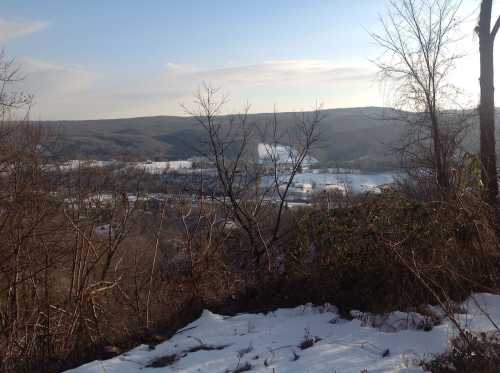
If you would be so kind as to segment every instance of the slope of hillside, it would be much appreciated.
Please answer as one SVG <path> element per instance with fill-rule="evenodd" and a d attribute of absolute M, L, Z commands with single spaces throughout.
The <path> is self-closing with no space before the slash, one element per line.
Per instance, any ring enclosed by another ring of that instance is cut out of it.
<path fill-rule="evenodd" d="M 68 158 L 90 158 L 97 159 L 126 158 L 136 160 L 179 160 L 199 155 L 206 143 L 205 133 L 199 124 L 192 117 L 159 116 L 105 120 L 41 122 L 42 124 L 56 130 L 60 135 L 63 154 Z M 388 118 L 397 116 L 392 109 L 374 107 L 337 109 L 324 110 L 324 118 L 321 125 L 321 141 L 311 154 L 323 164 L 333 165 L 344 162 L 360 161 L 372 166 L 386 162 L 396 164 L 389 150 L 390 146 L 400 138 L 403 132 L 402 124 Z M 479 135 L 477 122 L 472 127 L 465 142 L 466 150 L 477 151 Z M 251 123 L 263 124 L 272 120 L 273 113 L 251 114 L 249 118 Z M 285 128 L 293 124 L 295 113 L 279 113 L 280 127 Z M 255 147 L 260 142 L 269 142 L 269 138 L 256 139 Z M 497 121 L 500 121 L 500 112 L 497 112 Z"/>
<path fill-rule="evenodd" d="M 61 132 L 63 148 L 68 157 L 87 157 L 105 159 L 120 156 L 147 159 L 184 159 L 198 154 L 198 150 L 202 148 L 205 134 L 199 124 L 192 118 L 164 116 L 107 120 L 77 121 L 43 122 L 44 124 Z M 328 160 L 347 161 L 365 157 L 384 158 L 386 151 L 386 144 L 398 138 L 399 130 L 395 122 L 384 119 L 386 110 L 382 108 L 353 108 L 324 110 L 325 117 L 321 126 L 322 140 L 313 155 L 323 162 Z M 249 120 L 255 123 L 264 123 L 271 120 L 273 114 L 252 114 Z M 280 124 L 285 127 L 293 124 L 293 113 L 281 113 L 279 116 Z"/>

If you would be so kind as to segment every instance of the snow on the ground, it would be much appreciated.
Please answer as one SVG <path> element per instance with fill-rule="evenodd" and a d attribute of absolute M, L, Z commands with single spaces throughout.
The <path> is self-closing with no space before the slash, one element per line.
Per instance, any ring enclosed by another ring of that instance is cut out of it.
<path fill-rule="evenodd" d="M 388 315 L 380 316 L 352 311 L 353 320 L 341 319 L 335 307 L 327 304 L 323 306 L 306 305 L 291 309 L 281 309 L 265 314 L 242 314 L 231 317 L 221 316 L 205 310 L 200 318 L 179 331 L 169 340 L 153 348 L 143 345 L 107 361 L 96 361 L 67 372 L 78 373 L 200 372 L 211 373 L 249 372 L 290 373 L 319 372 L 353 373 L 368 372 L 418 373 L 423 372 L 418 363 L 447 350 L 450 339 L 458 333 L 447 318 L 430 329 L 431 319 L 416 313 L 394 312 Z M 463 325 L 474 331 L 486 331 L 495 328 L 481 310 L 485 310 L 495 322 L 500 323 L 500 296 L 488 294 L 477 294 L 461 306 L 463 314 L 457 315 Z M 439 314 L 439 309 L 434 307 L 434 313 Z"/>

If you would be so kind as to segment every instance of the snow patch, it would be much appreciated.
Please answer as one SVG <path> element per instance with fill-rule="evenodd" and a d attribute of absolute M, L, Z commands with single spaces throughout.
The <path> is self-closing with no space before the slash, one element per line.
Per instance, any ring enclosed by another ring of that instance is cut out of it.
<path fill-rule="evenodd" d="M 358 373 L 365 370 L 369 372 L 422 373 L 419 363 L 447 350 L 451 338 L 457 334 L 449 319 L 434 320 L 430 328 L 423 328 L 429 317 L 413 312 L 408 313 L 396 311 L 384 316 L 352 311 L 352 320 L 341 319 L 336 307 L 329 304 L 318 306 L 307 304 L 294 308 L 277 310 L 264 314 L 240 314 L 230 317 L 218 315 L 206 310 L 202 313 L 201 317 L 181 330 L 169 340 L 152 349 L 144 344 L 124 354 L 105 361 L 95 361 L 70 371 L 74 373 L 87 373 L 192 372 L 221 373 L 248 369 L 252 372 L 287 372 L 291 373 L 314 372 L 327 372 Z M 486 310 L 494 321 L 500 322 L 500 296 L 488 294 L 477 294 L 463 303 L 462 308 L 468 312 L 456 314 L 461 323 L 474 331 L 491 331 L 494 327 L 481 310 Z"/>

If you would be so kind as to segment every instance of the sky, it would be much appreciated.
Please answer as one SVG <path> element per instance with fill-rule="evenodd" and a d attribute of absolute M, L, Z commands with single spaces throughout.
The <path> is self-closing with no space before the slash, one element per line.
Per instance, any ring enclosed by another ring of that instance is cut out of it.
<path fill-rule="evenodd" d="M 193 94 L 204 81 L 218 87 L 228 95 L 227 112 L 234 112 L 248 102 L 252 112 L 295 111 L 311 109 L 318 101 L 328 108 L 371 106 L 388 106 L 386 91 L 375 76 L 376 69 L 372 62 L 381 52 L 368 34 L 379 27 L 378 19 L 386 10 L 388 0 L 143 0 L 87 0 L 83 1 L 53 0 L 2 0 L 0 7 L 0 43 L 9 57 L 14 57 L 26 78 L 17 88 L 36 96 L 31 116 L 34 120 L 89 119 L 186 114 L 181 106 L 191 104 Z M 457 68 L 456 81 L 466 91 L 471 102 L 477 101 L 477 41 L 472 32 L 479 0 L 464 0 L 464 7 L 473 18 L 463 27 L 468 54 Z M 500 11 L 498 3 L 494 11 Z"/>

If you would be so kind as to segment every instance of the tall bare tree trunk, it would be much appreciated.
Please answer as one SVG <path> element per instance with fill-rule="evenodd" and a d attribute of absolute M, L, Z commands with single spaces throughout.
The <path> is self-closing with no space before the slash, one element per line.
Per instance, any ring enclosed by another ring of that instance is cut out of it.
<path fill-rule="evenodd" d="M 437 184 L 442 192 L 446 195 L 449 190 L 449 179 L 448 172 L 446 168 L 446 159 L 444 159 L 443 154 L 441 142 L 441 135 L 439 129 L 439 121 L 438 121 L 435 108 L 429 104 L 430 108 L 429 109 L 431 120 L 432 132 L 432 136 L 434 152 L 434 159 L 436 174 Z"/>
<path fill-rule="evenodd" d="M 496 161 L 495 120 L 494 85 L 494 68 L 493 59 L 494 40 L 500 23 L 498 19 L 492 31 L 491 27 L 492 0 L 482 0 L 478 30 L 480 49 L 480 104 L 479 108 L 480 124 L 480 152 L 483 169 L 482 170 L 482 180 L 486 190 L 488 203 L 497 208 L 498 187 Z"/>

